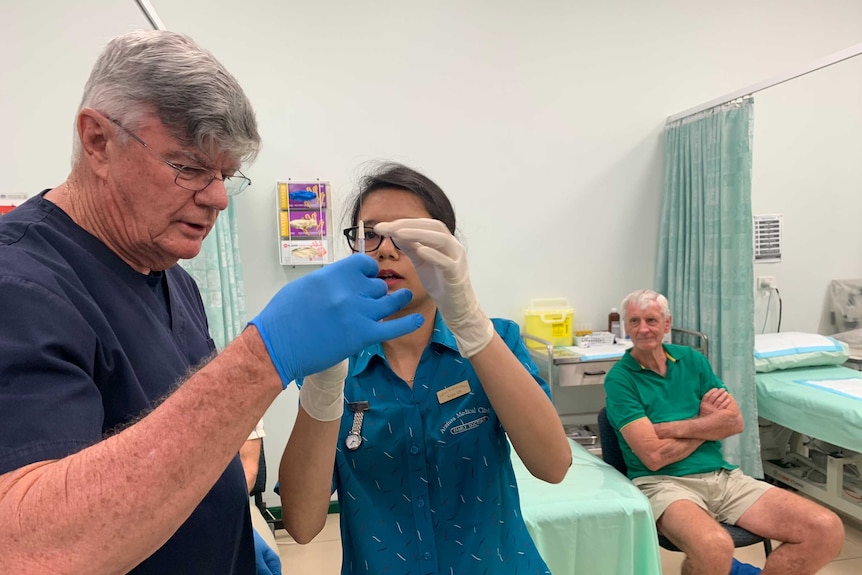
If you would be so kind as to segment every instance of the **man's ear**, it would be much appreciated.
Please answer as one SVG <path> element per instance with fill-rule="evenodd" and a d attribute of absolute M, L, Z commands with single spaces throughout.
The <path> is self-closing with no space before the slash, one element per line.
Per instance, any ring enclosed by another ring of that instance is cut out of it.
<path fill-rule="evenodd" d="M 87 164 L 92 172 L 101 179 L 107 179 L 109 162 L 108 141 L 114 135 L 110 122 L 105 116 L 90 108 L 84 108 L 79 113 L 77 119 L 77 131 L 81 144 L 82 155 L 81 159 Z"/>
<path fill-rule="evenodd" d="M 669 333 L 671 331 L 672 325 L 672 316 L 668 316 L 666 323 L 665 329 L 665 333 Z"/>

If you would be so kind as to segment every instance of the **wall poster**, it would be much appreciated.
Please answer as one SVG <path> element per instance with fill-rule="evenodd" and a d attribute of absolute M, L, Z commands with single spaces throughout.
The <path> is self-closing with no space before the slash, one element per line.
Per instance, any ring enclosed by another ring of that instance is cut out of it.
<path fill-rule="evenodd" d="M 318 181 L 296 181 L 289 180 L 277 182 L 279 244 L 280 265 L 322 265 L 332 262 L 332 244 L 330 218 L 331 197 L 329 183 Z"/>
<path fill-rule="evenodd" d="M 28 197 L 24 194 L 4 194 L 0 193 L 0 215 L 7 213 L 19 204 L 24 202 Z"/>

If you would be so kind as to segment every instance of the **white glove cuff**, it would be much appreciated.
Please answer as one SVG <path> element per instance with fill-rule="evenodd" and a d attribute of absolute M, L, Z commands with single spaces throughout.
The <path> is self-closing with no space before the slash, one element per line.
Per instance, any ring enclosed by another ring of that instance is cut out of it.
<path fill-rule="evenodd" d="M 343 392 L 348 366 L 348 360 L 344 360 L 338 364 L 318 373 L 306 377 L 300 390 L 299 397 L 302 408 L 313 418 L 319 421 L 332 421 L 342 417 L 344 406 L 344 396 Z"/>
<path fill-rule="evenodd" d="M 493 337 L 495 332 L 492 321 L 481 311 L 462 323 L 455 328 L 450 327 L 455 336 L 459 351 L 462 356 L 468 359 L 474 356 L 480 352 L 489 344 Z"/>
<path fill-rule="evenodd" d="M 343 415 L 344 404 L 343 388 L 327 389 L 322 389 L 315 385 L 312 379 L 313 375 L 305 378 L 299 394 L 300 402 L 301 407 L 314 419 L 321 421 L 332 421 L 338 419 Z"/>

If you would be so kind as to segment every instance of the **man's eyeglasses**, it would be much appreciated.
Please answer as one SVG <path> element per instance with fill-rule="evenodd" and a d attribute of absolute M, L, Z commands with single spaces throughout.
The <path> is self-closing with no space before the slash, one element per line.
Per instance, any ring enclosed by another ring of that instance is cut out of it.
<path fill-rule="evenodd" d="M 176 164 L 166 159 L 152 148 L 138 136 L 115 119 L 107 118 L 152 153 L 158 158 L 177 172 L 175 183 L 179 186 L 190 191 L 198 192 L 204 190 L 216 179 L 223 181 L 228 196 L 236 196 L 251 185 L 251 180 L 244 176 L 238 169 L 234 175 L 223 175 L 220 179 L 213 170 L 197 166 Z"/>
<path fill-rule="evenodd" d="M 365 227 L 365 253 L 372 252 L 379 248 L 385 236 L 378 235 L 369 227 Z M 358 226 L 353 226 L 343 230 L 343 233 L 347 240 L 349 246 L 352 251 L 358 252 Z M 390 236 L 390 240 L 395 248 L 400 250 L 393 240 Z"/>

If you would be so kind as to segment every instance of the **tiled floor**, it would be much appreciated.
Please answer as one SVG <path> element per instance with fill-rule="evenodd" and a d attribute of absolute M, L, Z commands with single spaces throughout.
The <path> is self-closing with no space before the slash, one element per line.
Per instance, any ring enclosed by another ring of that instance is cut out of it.
<path fill-rule="evenodd" d="M 283 564 L 283 571 L 292 575 L 336 575 L 340 574 L 341 558 L 340 535 L 337 514 L 329 514 L 324 530 L 308 545 L 297 545 L 284 530 L 276 531 L 276 538 Z M 835 560 L 819 572 L 823 575 L 859 575 L 862 571 L 862 524 L 850 519 L 845 519 L 845 544 L 841 554 Z M 741 561 L 762 566 L 764 561 L 763 545 L 756 545 L 745 548 L 738 549 L 736 555 Z M 678 575 L 683 555 L 661 549 L 661 553 L 664 575 Z"/>

